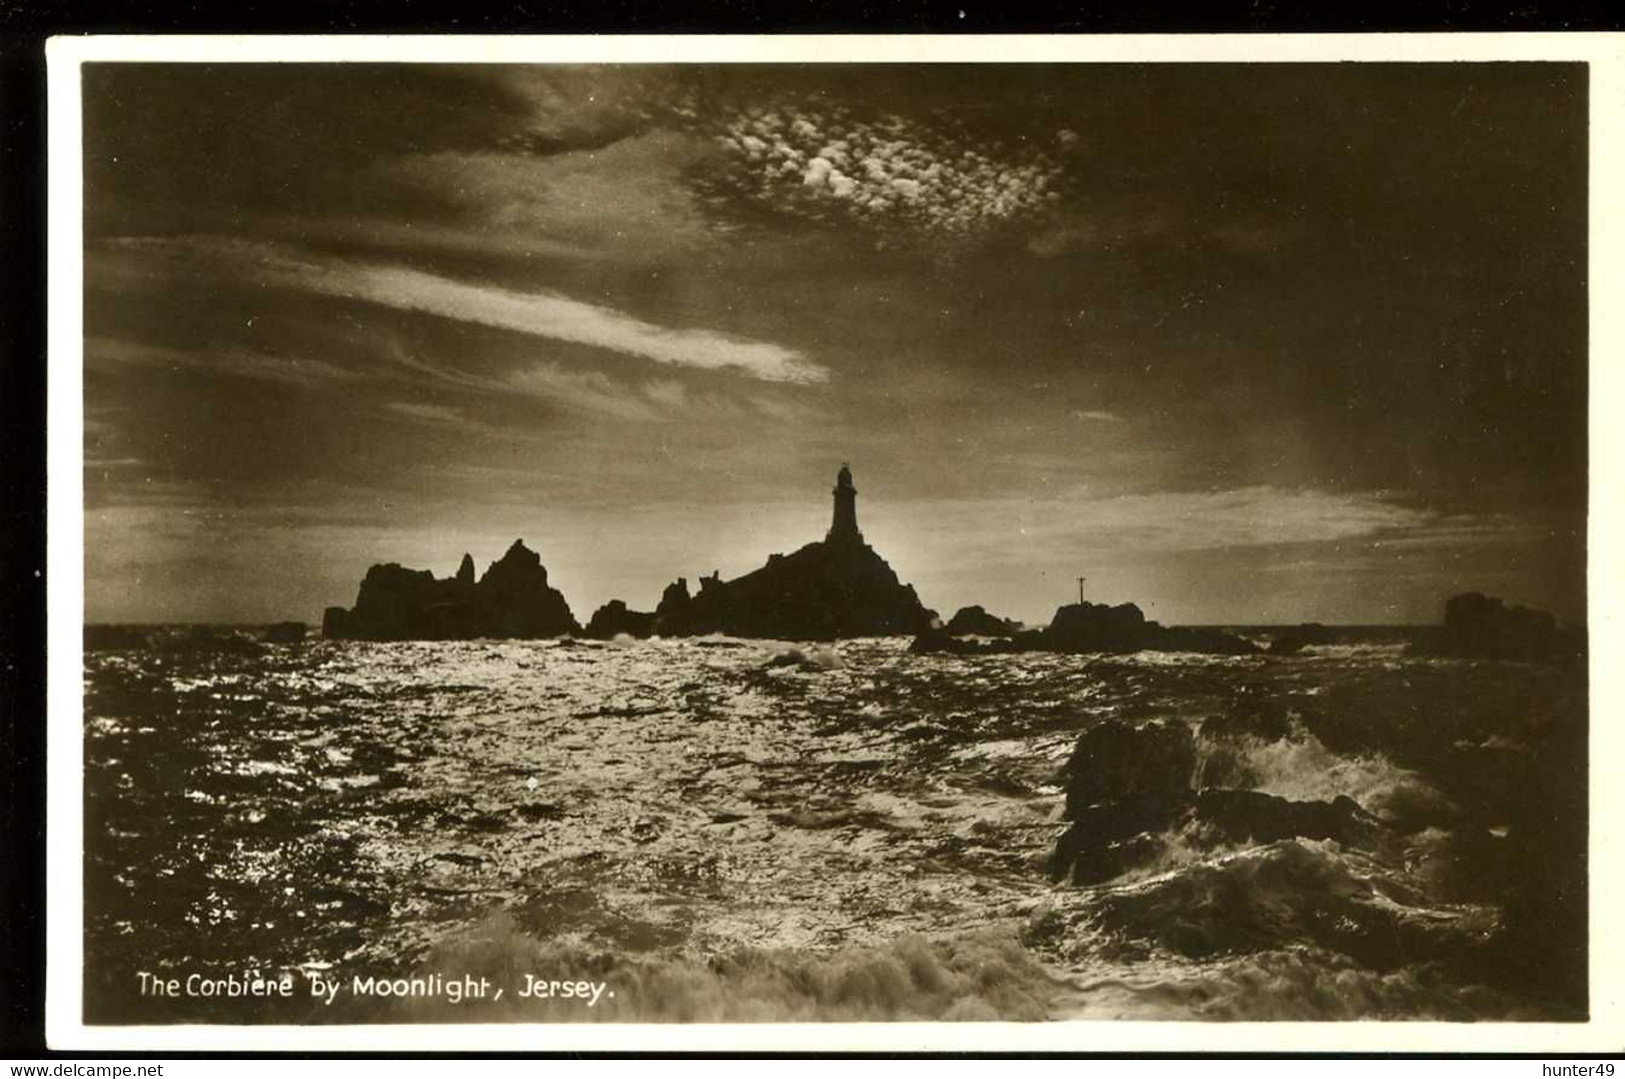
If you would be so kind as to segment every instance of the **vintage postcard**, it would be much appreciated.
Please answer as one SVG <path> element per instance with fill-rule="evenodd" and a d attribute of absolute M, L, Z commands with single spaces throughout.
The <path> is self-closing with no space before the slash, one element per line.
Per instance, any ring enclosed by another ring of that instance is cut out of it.
<path fill-rule="evenodd" d="M 1593 1048 L 1619 1013 L 1605 921 L 1608 720 L 1598 593 L 1614 584 L 1594 532 L 1613 520 L 1595 496 L 1609 292 L 1618 282 L 1619 39 L 1582 35 L 1499 38 L 82 39 L 52 47 L 52 1042 L 66 1047 Z"/>

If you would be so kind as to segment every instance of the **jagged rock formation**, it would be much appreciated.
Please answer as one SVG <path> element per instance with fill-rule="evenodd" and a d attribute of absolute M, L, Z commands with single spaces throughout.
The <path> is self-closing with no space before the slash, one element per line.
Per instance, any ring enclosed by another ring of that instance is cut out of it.
<path fill-rule="evenodd" d="M 665 589 L 655 611 L 655 623 L 662 633 L 669 636 L 682 636 L 691 634 L 691 609 L 692 599 L 689 592 L 686 578 L 680 578 Z"/>
<path fill-rule="evenodd" d="M 586 637 L 603 640 L 607 640 L 619 635 L 643 638 L 653 634 L 656 617 L 655 613 L 630 610 L 624 601 L 614 598 L 595 611 L 582 634 Z"/>
<path fill-rule="evenodd" d="M 1198 850 L 1239 843 L 1271 843 L 1292 838 L 1333 839 L 1345 844 L 1368 846 L 1387 826 L 1345 795 L 1328 801 L 1293 801 L 1252 790 L 1199 786 L 1201 754 L 1192 727 L 1179 720 L 1154 722 L 1135 727 L 1113 719 L 1084 731 L 1062 773 L 1066 788 L 1066 817 L 1073 823 L 1058 839 L 1048 867 L 1052 879 L 1087 885 L 1109 880 L 1131 869 L 1153 863 L 1177 840 Z M 1215 731 L 1221 737 L 1236 733 Z"/>
<path fill-rule="evenodd" d="M 701 578 L 699 594 L 690 596 L 685 579 L 668 586 L 656 611 L 655 632 L 665 636 L 716 633 L 745 637 L 808 640 L 918 633 L 929 628 L 936 615 L 922 604 L 912 587 L 901 583 L 892 568 L 863 539 L 856 523 L 855 496 L 850 470 L 844 465 L 836 479 L 833 524 L 824 541 L 811 543 L 790 554 L 771 556 L 764 567 L 728 582 L 715 574 Z"/>
<path fill-rule="evenodd" d="M 562 594 L 548 584 L 547 572 L 538 555 L 517 539 L 500 560 L 492 563 L 482 578 L 475 582 L 472 558 L 466 554 L 455 578 L 436 579 L 430 570 L 413 571 L 394 563 L 372 565 L 362 583 L 354 609 L 329 607 L 324 614 L 323 633 L 327 638 L 379 640 L 554 637 L 581 631 Z"/>
<path fill-rule="evenodd" d="M 950 636 L 968 636 L 1006 637 L 1016 633 L 1021 628 L 1019 623 L 992 615 L 979 605 L 960 608 L 943 628 Z"/>

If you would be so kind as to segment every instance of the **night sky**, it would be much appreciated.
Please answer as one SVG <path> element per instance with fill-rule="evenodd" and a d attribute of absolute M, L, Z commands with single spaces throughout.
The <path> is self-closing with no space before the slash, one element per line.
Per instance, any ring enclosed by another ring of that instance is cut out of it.
<path fill-rule="evenodd" d="M 1134 601 L 1163 622 L 1436 622 L 1446 596 L 1473 588 L 1583 619 L 1586 486 L 1586 69 L 1579 64 L 1436 64 L 559 67 L 89 64 L 84 69 L 86 270 L 85 351 L 87 616 L 94 621 L 318 621 L 324 605 L 349 604 L 369 563 L 392 560 L 450 575 L 468 550 L 482 569 L 519 536 L 538 552 L 581 620 L 611 596 L 648 610 L 672 578 L 739 574 L 824 534 L 836 469 L 851 461 L 864 535 L 943 616 L 968 603 L 1039 623 L 1085 586 L 1095 601 Z"/>

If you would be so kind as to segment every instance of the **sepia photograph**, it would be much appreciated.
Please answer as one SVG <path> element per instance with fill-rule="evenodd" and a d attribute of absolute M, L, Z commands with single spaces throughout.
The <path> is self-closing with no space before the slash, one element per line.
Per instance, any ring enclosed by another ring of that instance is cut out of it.
<path fill-rule="evenodd" d="M 684 62 L 649 63 L 93 61 L 80 65 L 83 492 L 82 828 L 81 1022 L 88 1027 L 197 1025 L 1304 1022 L 1585 1023 L 1591 1015 L 1588 609 L 1589 71 L 1586 62 Z"/>

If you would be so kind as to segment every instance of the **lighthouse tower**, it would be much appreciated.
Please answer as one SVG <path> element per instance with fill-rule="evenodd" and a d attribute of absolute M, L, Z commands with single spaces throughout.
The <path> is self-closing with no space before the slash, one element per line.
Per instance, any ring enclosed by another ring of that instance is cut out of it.
<path fill-rule="evenodd" d="M 856 494 L 849 465 L 844 464 L 839 471 L 833 492 L 834 506 L 832 525 L 827 535 L 827 541 L 833 543 L 863 543 L 863 537 L 856 524 L 855 502 Z"/>

